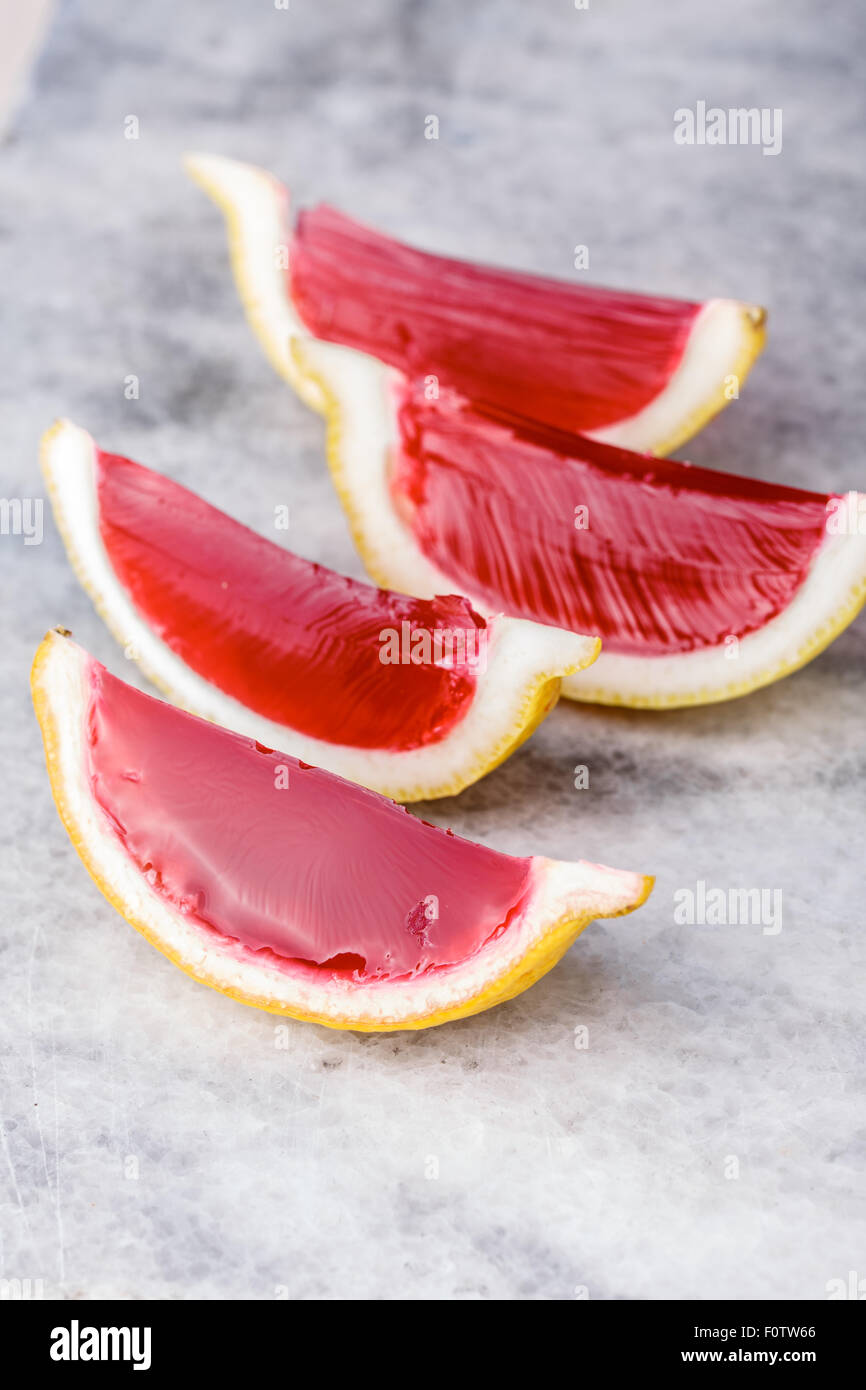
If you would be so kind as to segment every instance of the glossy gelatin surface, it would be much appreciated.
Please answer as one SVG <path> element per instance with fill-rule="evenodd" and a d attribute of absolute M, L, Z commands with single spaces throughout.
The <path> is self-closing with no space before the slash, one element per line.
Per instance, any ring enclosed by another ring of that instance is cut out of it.
<path fill-rule="evenodd" d="M 136 866 L 159 893 L 193 919 L 252 950 L 270 952 L 296 969 L 325 968 L 346 978 L 403 978 L 464 960 L 507 926 L 530 889 L 531 861 L 497 853 L 422 822 L 383 797 L 146 696 L 91 661 L 86 754 L 93 793 Z"/>
<path fill-rule="evenodd" d="M 289 287 L 292 300 L 305 325 L 315 336 L 372 354 L 414 378 L 431 375 L 472 401 L 507 409 L 568 431 L 594 431 L 637 413 L 661 392 L 679 363 L 700 304 L 590 287 L 424 253 L 361 225 L 326 205 L 299 214 L 290 253 Z"/>
<path fill-rule="evenodd" d="M 391 487 L 395 503 L 423 552 L 459 587 L 493 609 L 602 637 L 604 651 L 646 656 L 676 654 L 718 644 L 760 628 L 791 603 L 824 536 L 828 496 L 756 481 L 618 449 L 511 417 L 468 409 L 457 399 L 423 402 L 418 391 L 407 393 L 399 410 L 401 445 L 394 459 Z"/>
<path fill-rule="evenodd" d="M 244 527 L 171 480 L 123 457 L 98 453 L 97 490 L 101 537 L 114 571 L 140 613 L 156 633 L 191 669 L 259 715 L 322 740 L 364 748 L 409 749 L 439 740 L 462 718 L 475 694 L 485 620 L 458 596 L 420 601 L 357 582 L 297 556 Z M 412 633 L 457 633 L 463 637 L 441 646 L 446 661 L 412 661 L 412 651 L 423 656 L 423 638 L 413 647 Z"/>

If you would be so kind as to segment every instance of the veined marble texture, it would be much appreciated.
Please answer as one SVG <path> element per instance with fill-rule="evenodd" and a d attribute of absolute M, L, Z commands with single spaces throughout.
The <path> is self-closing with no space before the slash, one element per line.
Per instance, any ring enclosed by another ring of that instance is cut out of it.
<path fill-rule="evenodd" d="M 512 761 L 456 800 L 418 808 L 424 816 L 505 851 L 587 858 L 658 874 L 654 897 L 634 917 L 590 927 L 553 974 L 506 1007 L 426 1033 L 363 1037 L 270 1018 L 193 984 L 138 937 L 100 896 L 73 852 L 52 805 L 26 679 L 37 640 L 57 622 L 126 679 L 138 680 L 73 577 L 46 506 L 42 544 L 2 535 L 2 816 L 0 1278 L 42 1280 L 45 1297 L 575 1299 L 757 1297 L 823 1299 L 829 1280 L 866 1273 L 864 1196 L 863 869 L 865 623 L 862 619 L 802 673 L 739 702 L 664 715 L 562 705 Z M 291 505 L 291 547 L 355 576 L 362 574 L 323 462 L 323 426 L 272 373 L 244 321 L 229 272 L 222 218 L 179 168 L 183 150 L 209 150 L 259 162 L 286 178 L 300 203 L 323 199 L 425 248 L 571 277 L 575 244 L 588 246 L 593 281 L 699 299 L 724 294 L 769 304 L 770 341 L 742 396 L 684 451 L 696 462 L 823 489 L 866 488 L 862 233 L 863 87 L 853 68 L 866 37 L 863 7 L 849 0 L 824 13 L 806 0 L 710 3 L 481 0 L 260 3 L 80 0 L 63 7 L 0 157 L 2 494 L 41 498 L 36 441 L 57 414 L 70 415 L 106 446 L 163 470 L 263 532 L 280 502 Z M 697 103 L 782 109 L 783 149 L 676 146 L 672 113 Z M 673 895 L 697 884 L 781 891 L 783 927 L 679 925 Z M 575 790 L 575 766 L 589 767 L 589 789 Z M 439 140 L 424 138 L 429 114 L 439 117 Z"/>

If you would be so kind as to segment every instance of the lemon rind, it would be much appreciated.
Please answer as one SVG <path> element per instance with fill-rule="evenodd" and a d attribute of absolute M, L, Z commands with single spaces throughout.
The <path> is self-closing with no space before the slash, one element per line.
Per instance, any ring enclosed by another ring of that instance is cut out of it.
<path fill-rule="evenodd" d="M 333 1009 L 299 1007 L 263 992 L 228 983 L 205 964 L 215 951 L 176 949 L 155 923 L 181 919 L 187 932 L 192 928 L 142 877 L 102 816 L 88 786 L 82 752 L 86 706 L 86 656 L 69 641 L 68 629 L 55 629 L 48 633 L 36 653 L 31 674 L 32 699 L 43 736 L 48 774 L 57 811 L 78 854 L 96 885 L 118 913 L 161 953 L 192 978 L 241 1003 L 272 1013 L 347 1031 L 380 1032 L 423 1029 L 481 1012 L 522 992 L 551 969 L 591 920 L 624 915 L 642 905 L 653 887 L 651 876 L 618 873 L 598 866 L 533 860 L 534 890 L 543 904 L 545 884 L 558 876 L 566 882 L 572 870 L 580 882 L 592 884 L 595 872 L 602 887 L 583 891 L 585 906 L 569 900 L 566 909 L 540 919 L 519 958 L 504 958 L 507 964 L 462 997 L 439 1008 L 414 1007 L 410 999 L 405 1013 L 349 1013 L 339 1005 L 346 986 L 333 987 Z M 388 984 L 404 1001 L 425 987 L 407 989 Z M 445 985 L 452 987 L 462 967 L 452 967 Z M 118 863 L 135 892 L 123 891 Z M 479 977 L 480 953 L 468 963 Z M 234 974 L 245 972 L 232 954 Z M 286 989 L 292 981 L 275 973 Z M 568 893 L 552 899 L 566 903 Z M 618 893 L 605 887 L 617 883 Z M 261 967 L 246 967 L 259 975 Z M 429 986 L 435 991 L 441 980 Z"/>

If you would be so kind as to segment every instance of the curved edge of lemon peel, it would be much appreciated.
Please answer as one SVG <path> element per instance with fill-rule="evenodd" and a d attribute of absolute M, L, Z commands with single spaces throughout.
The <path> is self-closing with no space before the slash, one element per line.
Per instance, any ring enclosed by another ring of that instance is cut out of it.
<path fill-rule="evenodd" d="M 706 301 L 700 308 L 693 323 L 680 360 L 660 392 L 635 414 L 588 433 L 589 437 L 618 448 L 662 456 L 668 454 L 695 435 L 739 394 L 739 388 L 745 381 L 766 340 L 767 311 L 759 305 L 724 299 Z M 732 377 L 737 380 L 737 395 L 732 398 L 727 395 L 727 384 Z"/>
<path fill-rule="evenodd" d="M 672 658 L 659 657 L 631 658 L 612 653 L 603 654 L 590 682 L 579 677 L 564 679 L 563 695 L 579 701 L 662 710 L 713 703 L 743 697 L 801 669 L 829 646 L 853 621 L 866 603 L 866 532 L 860 529 L 860 516 L 866 516 L 866 495 L 850 491 L 829 499 L 843 505 L 844 512 L 858 518 L 854 528 L 830 529 L 836 510 L 829 507 L 823 537 L 813 553 L 809 567 L 787 604 L 761 627 L 740 638 L 736 650 L 740 679 L 725 679 L 733 670 L 725 643 Z"/>
<path fill-rule="evenodd" d="M 368 574 L 380 588 L 391 588 L 388 576 L 376 559 L 367 541 L 365 520 L 360 508 L 356 505 L 352 490 L 348 483 L 343 458 L 343 408 L 336 392 L 324 374 L 311 366 L 304 351 L 304 340 L 296 336 L 290 343 L 290 349 L 298 374 L 314 385 L 322 400 L 322 413 L 325 423 L 325 457 L 335 490 L 346 518 L 355 547 Z"/>
<path fill-rule="evenodd" d="M 381 780 L 372 776 L 372 789 L 401 803 L 438 800 L 458 794 L 500 766 L 528 739 L 560 699 L 563 679 L 584 669 L 596 659 L 601 647 L 600 641 L 595 639 L 584 661 L 564 664 L 558 670 L 542 669 L 516 695 L 515 711 L 507 731 L 467 760 L 459 774 L 439 780 Z M 40 442 L 40 467 L 52 506 L 53 515 L 72 569 L 106 627 L 125 653 L 130 640 L 103 593 L 92 580 L 89 568 L 78 546 L 59 495 L 51 456 L 52 444 L 66 428 L 80 429 L 65 419 L 58 419 L 43 435 Z M 176 706 L 221 725 L 222 719 L 203 712 L 151 662 L 146 660 L 136 649 L 133 658 L 144 676 Z M 326 758 L 328 750 L 323 745 L 320 756 Z M 444 740 L 429 747 L 440 749 Z M 286 728 L 285 735 L 290 739 L 293 731 Z M 274 736 L 267 731 L 266 743 Z M 474 698 L 484 699 L 483 691 Z"/>
<path fill-rule="evenodd" d="M 590 703 L 663 712 L 669 710 L 712 704 L 743 697 L 774 683 L 803 668 L 819 655 L 850 625 L 866 604 L 866 577 L 851 592 L 835 616 L 815 631 L 798 649 L 790 661 L 774 663 L 749 680 L 716 688 L 703 687 L 692 691 L 659 696 L 643 696 L 639 693 L 624 694 L 612 688 L 598 687 L 584 691 L 578 686 L 563 686 L 563 697 L 579 703 Z M 720 660 L 724 659 L 721 649 L 717 649 Z"/>
<path fill-rule="evenodd" d="M 50 455 L 53 443 L 71 422 L 62 416 L 41 436 L 39 450 L 40 467 L 52 507 L 52 514 L 70 565 L 76 578 L 111 635 L 125 653 L 130 641 L 130 634 L 124 631 L 97 586 L 92 583 L 88 567 L 84 561 L 66 517 L 65 510 L 60 500 Z M 195 710 L 190 709 L 181 693 L 169 684 L 137 653 L 133 659 L 144 676 L 177 706 L 195 714 Z"/>
<path fill-rule="evenodd" d="M 236 176 L 257 182 L 265 205 L 269 204 L 275 237 L 272 247 L 285 246 L 287 258 L 291 234 L 285 215 L 289 191 L 267 171 L 259 167 L 223 157 L 189 152 L 183 158 L 183 167 L 190 178 L 219 208 L 225 220 L 231 269 L 246 318 L 273 369 L 290 385 L 311 409 L 321 413 L 322 405 L 313 387 L 295 372 L 289 346 L 290 333 L 304 332 L 302 324 L 282 335 L 275 326 L 273 309 L 269 310 L 254 282 L 254 276 L 261 270 L 271 282 L 271 295 L 279 297 L 288 311 L 290 303 L 282 277 L 288 272 L 277 266 L 273 254 L 268 266 L 248 248 L 257 226 L 255 213 L 244 199 L 232 195 L 229 179 L 219 177 L 219 171 L 232 171 Z M 262 229 L 262 241 L 270 235 Z"/>
<path fill-rule="evenodd" d="M 142 917 L 133 912 L 116 887 L 103 876 L 76 815 L 64 781 L 61 753 L 61 736 L 51 698 L 46 688 L 45 671 L 58 639 L 65 642 L 72 635 L 67 628 L 57 627 L 48 632 L 36 652 L 31 670 L 30 685 L 35 712 L 42 734 L 49 782 L 58 814 L 78 855 L 97 887 L 113 908 L 157 950 L 192 979 L 240 1003 L 277 1015 L 314 1023 L 342 1031 L 375 1032 L 411 1031 L 431 1027 L 473 1015 L 517 996 L 548 972 L 559 960 L 590 921 L 627 915 L 641 906 L 648 898 L 656 881 L 652 875 L 635 875 L 639 888 L 632 900 L 610 912 L 565 913 L 552 922 L 548 930 L 516 964 L 472 997 L 455 1006 L 390 1022 L 381 1020 L 348 1019 L 274 1005 L 274 1000 L 223 985 L 205 970 L 196 970 L 152 930 Z M 150 897 L 159 898 L 149 885 L 145 886 Z"/>
<path fill-rule="evenodd" d="M 576 702 L 661 711 L 717 703 L 747 695 L 799 670 L 823 651 L 851 623 L 866 603 L 866 539 L 863 540 L 863 561 L 855 581 L 847 587 L 846 596 L 831 617 L 817 624 L 801 641 L 794 641 L 791 657 L 767 662 L 746 679 L 709 686 L 702 680 L 689 684 L 683 671 L 684 686 L 672 692 L 653 693 L 610 679 L 587 680 L 581 675 L 563 675 L 562 697 Z M 353 493 L 343 460 L 341 399 L 326 373 L 309 362 L 306 339 L 294 339 L 291 348 L 299 371 L 314 379 L 323 398 L 326 427 L 326 459 L 355 545 L 369 574 L 380 587 L 393 587 L 393 580 L 368 542 L 366 518 Z M 602 650 L 592 675 L 602 679 L 617 655 Z M 717 656 L 720 663 L 725 660 L 725 648 L 704 649 L 703 656 Z M 635 658 L 649 674 L 656 657 Z M 814 574 L 810 570 L 791 602 L 808 586 Z M 747 642 L 753 637 L 759 641 L 766 628 L 741 639 Z M 481 612 L 484 606 L 472 600 Z"/>
<path fill-rule="evenodd" d="M 311 379 L 296 373 L 284 336 L 275 328 L 275 305 L 289 306 L 290 302 L 277 268 L 257 259 L 248 246 L 258 228 L 256 213 L 232 181 L 246 181 L 248 189 L 256 188 L 263 200 L 259 212 L 272 219 L 274 229 L 279 229 L 275 243 L 287 246 L 291 235 L 284 216 L 289 191 L 274 175 L 261 167 L 222 156 L 190 152 L 182 158 L 187 175 L 219 206 L 226 223 L 233 275 L 248 321 L 275 371 L 295 389 L 306 404 L 321 414 L 324 406 Z M 740 315 L 741 338 L 734 358 L 718 376 L 719 384 L 660 437 L 625 443 L 622 447 L 635 448 L 661 456 L 670 453 L 697 433 L 730 402 L 725 393 L 724 379 L 733 374 L 743 383 L 765 344 L 767 312 L 761 305 L 742 303 Z M 270 311 L 253 285 L 255 275 L 273 272 Z M 591 437 L 605 438 L 606 431 L 589 432 Z M 612 431 L 629 423 L 626 419 L 611 426 Z"/>
<path fill-rule="evenodd" d="M 668 455 L 699 433 L 712 419 L 732 402 L 725 396 L 724 376 L 716 388 L 681 421 L 679 426 L 648 447 L 648 451 L 660 457 Z M 768 314 L 765 307 L 758 305 L 744 305 L 741 316 L 742 337 L 738 352 L 727 375 L 736 377 L 740 386 L 744 383 L 766 343 Z"/>
<path fill-rule="evenodd" d="M 343 410 L 337 393 L 324 374 L 311 366 L 304 352 L 304 339 L 295 337 L 289 345 L 298 374 L 311 382 L 320 396 L 325 424 L 325 455 L 332 481 L 348 523 L 353 542 L 369 575 L 380 588 L 391 588 L 389 577 L 378 563 L 367 543 L 366 526 L 362 512 L 355 502 L 352 490 L 347 481 L 342 449 L 343 429 Z M 499 766 L 538 726 L 547 712 L 545 702 L 552 698 L 553 675 L 548 673 L 539 678 L 538 686 L 527 695 L 525 732 L 518 733 L 479 777 Z M 561 672 L 562 694 L 567 678 L 593 665 L 602 650 L 601 638 L 589 639 L 593 645 L 587 648 L 587 656 L 576 671 Z"/>

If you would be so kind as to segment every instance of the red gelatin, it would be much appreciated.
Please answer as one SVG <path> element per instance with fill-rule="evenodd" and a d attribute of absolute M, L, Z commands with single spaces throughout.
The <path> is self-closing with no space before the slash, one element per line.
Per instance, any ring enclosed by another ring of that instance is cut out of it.
<path fill-rule="evenodd" d="M 531 860 L 503 855 L 426 824 L 379 795 L 199 719 L 133 689 L 93 662 L 87 722 L 89 772 L 93 792 L 134 862 L 158 892 L 194 919 L 253 950 L 267 950 L 297 966 L 321 966 L 348 977 L 395 978 L 444 967 L 467 958 L 507 925 L 530 887 Z"/>
<path fill-rule="evenodd" d="M 700 304 L 576 285 L 539 276 L 486 267 L 413 249 L 356 222 L 326 205 L 299 214 L 290 254 L 290 295 L 306 327 L 317 337 L 365 351 L 402 370 L 409 378 L 431 374 L 470 400 L 506 409 L 569 431 L 594 431 L 637 413 L 663 390 L 680 361 Z"/>
<path fill-rule="evenodd" d="M 359 583 L 297 556 L 247 529 L 176 483 L 120 456 L 98 453 L 97 486 L 101 537 L 115 573 L 150 626 L 189 667 L 228 695 L 264 717 L 328 742 L 365 748 L 410 749 L 438 740 L 464 716 L 477 688 L 471 657 L 478 644 L 466 642 L 467 662 L 450 665 L 398 663 L 382 664 L 383 632 L 423 631 L 456 630 L 472 633 L 486 624 L 459 596 L 417 600 Z"/>
<path fill-rule="evenodd" d="M 602 637 L 605 651 L 647 656 L 684 653 L 759 629 L 788 605 L 804 578 L 825 532 L 827 495 L 751 480 L 619 449 L 522 420 L 471 410 L 452 398 L 427 404 L 417 391 L 400 405 L 401 443 L 391 481 L 394 500 L 425 555 L 448 575 L 450 581 L 494 609 Z"/>

